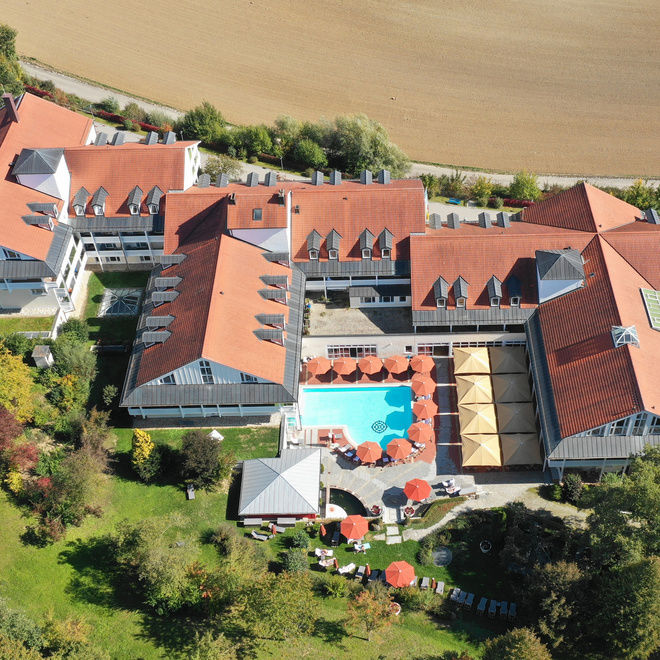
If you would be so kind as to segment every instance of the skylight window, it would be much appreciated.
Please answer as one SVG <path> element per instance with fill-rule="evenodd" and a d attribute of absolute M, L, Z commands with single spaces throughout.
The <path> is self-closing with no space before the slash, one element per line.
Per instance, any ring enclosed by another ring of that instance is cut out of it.
<path fill-rule="evenodd" d="M 639 348 L 639 340 L 635 325 L 626 327 L 622 326 L 612 326 L 611 332 L 615 347 L 619 347 L 625 345 L 633 345 Z"/>
<path fill-rule="evenodd" d="M 256 221 L 261 221 L 262 219 L 262 208 L 254 208 L 253 211 L 253 220 Z"/>
<path fill-rule="evenodd" d="M 649 289 L 641 289 L 650 323 L 653 329 L 660 331 L 660 291 L 657 291 Z"/>

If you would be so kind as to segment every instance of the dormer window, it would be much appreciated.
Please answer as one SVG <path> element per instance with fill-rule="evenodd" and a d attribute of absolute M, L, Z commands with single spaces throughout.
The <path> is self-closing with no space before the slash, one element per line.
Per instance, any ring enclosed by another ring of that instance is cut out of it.
<path fill-rule="evenodd" d="M 519 307 L 520 305 L 520 297 L 516 296 L 512 296 L 510 299 L 510 306 L 513 307 Z"/>
<path fill-rule="evenodd" d="M 361 252 L 362 256 L 362 259 L 369 260 L 371 259 L 372 253 L 371 249 L 367 248 L 363 248 Z"/>
<path fill-rule="evenodd" d="M 80 217 L 84 216 L 84 206 L 80 205 L 74 205 L 74 211 L 76 216 Z"/>
<path fill-rule="evenodd" d="M 129 207 L 129 211 L 132 216 L 135 216 L 139 215 L 139 208 L 138 206 L 134 204 L 130 204 Z"/>
<path fill-rule="evenodd" d="M 381 258 L 387 260 L 391 258 L 391 250 L 388 248 L 383 248 L 381 251 Z"/>
<path fill-rule="evenodd" d="M 502 300 L 498 297 L 491 297 L 490 299 L 490 303 L 491 307 L 499 307 L 500 305 L 500 300 Z"/>
<path fill-rule="evenodd" d="M 328 252 L 328 256 L 329 260 L 337 260 L 338 258 L 338 251 L 334 249 L 330 249 Z"/>
<path fill-rule="evenodd" d="M 466 300 L 464 297 L 460 297 L 456 299 L 456 307 L 459 308 L 464 308 L 466 304 Z"/>
<path fill-rule="evenodd" d="M 318 260 L 319 256 L 319 254 L 318 250 L 312 249 L 313 250 L 309 250 L 309 259 L 312 260 Z"/>
<path fill-rule="evenodd" d="M 159 205 L 155 204 L 149 204 L 148 207 L 149 213 L 152 215 L 157 215 L 159 212 Z"/>
<path fill-rule="evenodd" d="M 446 298 L 445 298 L 439 297 L 441 298 L 436 298 L 436 304 L 437 308 L 446 308 L 447 301 Z"/>
<path fill-rule="evenodd" d="M 254 208 L 253 211 L 253 221 L 261 221 L 263 218 L 262 212 L 262 208 Z"/>
<path fill-rule="evenodd" d="M 96 204 L 92 206 L 93 210 L 93 211 L 96 216 L 103 216 L 103 205 L 97 204 Z"/>

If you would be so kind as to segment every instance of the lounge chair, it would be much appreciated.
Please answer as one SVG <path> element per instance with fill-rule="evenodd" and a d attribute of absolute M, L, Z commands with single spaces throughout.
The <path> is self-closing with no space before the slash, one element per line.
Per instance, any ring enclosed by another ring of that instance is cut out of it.
<path fill-rule="evenodd" d="M 444 590 L 445 586 L 444 582 L 438 582 L 435 588 L 435 593 L 442 595 L 444 594 Z"/>
<path fill-rule="evenodd" d="M 268 541 L 274 535 L 267 535 L 258 533 L 256 530 L 252 530 L 251 534 L 252 538 L 253 538 L 260 541 Z"/>
<path fill-rule="evenodd" d="M 336 547 L 339 543 L 340 537 L 340 532 L 336 530 L 333 534 L 331 541 L 331 545 Z"/>
<path fill-rule="evenodd" d="M 515 602 L 511 602 L 509 606 L 508 611 L 508 619 L 511 620 L 515 619 L 517 614 L 517 606 Z"/>
<path fill-rule="evenodd" d="M 471 609 L 474 601 L 474 595 L 473 593 L 469 593 L 466 598 L 463 607 L 466 609 Z"/>
<path fill-rule="evenodd" d="M 365 575 L 366 570 L 366 566 L 359 566 L 355 574 L 355 578 L 359 581 L 362 581 Z"/>
<path fill-rule="evenodd" d="M 367 579 L 368 583 L 373 583 L 379 581 L 381 571 L 377 569 L 376 570 L 372 570 L 370 574 Z"/>
<path fill-rule="evenodd" d="M 468 593 L 464 591 L 461 591 L 456 601 L 459 606 L 463 605 L 468 595 Z"/>
<path fill-rule="evenodd" d="M 461 592 L 460 588 L 453 588 L 452 592 L 450 596 L 450 600 L 457 602 Z"/>
<path fill-rule="evenodd" d="M 500 617 L 506 619 L 508 616 L 508 602 L 503 600 L 500 604 Z"/>
<path fill-rule="evenodd" d="M 344 575 L 352 573 L 355 570 L 356 566 L 354 563 L 350 563 L 346 565 L 338 568 L 337 571 L 340 574 Z"/>
<path fill-rule="evenodd" d="M 485 613 L 486 607 L 488 600 L 486 597 L 482 597 L 479 602 L 478 606 L 477 607 L 477 614 L 483 616 Z"/>
<path fill-rule="evenodd" d="M 498 605 L 498 601 L 492 600 L 490 600 L 488 611 L 488 617 L 490 618 L 494 618 L 496 613 L 496 610 Z"/>
<path fill-rule="evenodd" d="M 420 589 L 424 590 L 429 588 L 430 586 L 430 578 L 426 577 L 423 577 L 419 585 Z"/>
<path fill-rule="evenodd" d="M 329 557 L 333 557 L 334 553 L 335 552 L 331 549 L 319 548 L 315 548 L 315 556 L 320 557 L 326 558 Z"/>

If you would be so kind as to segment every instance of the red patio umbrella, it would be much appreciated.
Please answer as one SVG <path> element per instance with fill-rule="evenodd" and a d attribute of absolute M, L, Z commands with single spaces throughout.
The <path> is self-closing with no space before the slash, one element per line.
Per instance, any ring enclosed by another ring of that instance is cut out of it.
<path fill-rule="evenodd" d="M 385 572 L 387 582 L 394 587 L 409 587 L 415 578 L 414 568 L 407 562 L 403 561 L 395 561 L 389 565 Z"/>
<path fill-rule="evenodd" d="M 332 365 L 329 359 L 322 357 L 316 357 L 307 362 L 307 368 L 309 372 L 314 375 L 318 375 L 327 373 L 330 369 Z"/>
<path fill-rule="evenodd" d="M 385 358 L 384 363 L 385 368 L 391 373 L 395 374 L 399 374 L 407 371 L 409 363 L 407 358 L 401 355 L 396 355 Z"/>
<path fill-rule="evenodd" d="M 415 416 L 419 419 L 429 419 L 433 417 L 438 413 L 438 409 L 436 404 L 431 400 L 422 400 L 414 403 L 413 408 L 413 412 Z"/>
<path fill-rule="evenodd" d="M 380 445 L 373 441 L 367 441 L 358 446 L 357 451 L 357 456 L 362 462 L 369 463 L 375 462 L 382 457 L 382 449 Z"/>
<path fill-rule="evenodd" d="M 432 395 L 436 389 L 436 384 L 428 375 L 417 373 L 412 378 L 411 385 L 413 392 L 418 396 L 425 396 Z"/>
<path fill-rule="evenodd" d="M 423 479 L 416 478 L 407 482 L 404 488 L 404 492 L 408 499 L 415 501 L 420 502 L 428 498 L 431 493 L 431 486 Z"/>
<path fill-rule="evenodd" d="M 341 534 L 348 539 L 362 539 L 368 531 L 368 521 L 363 516 L 355 514 L 357 515 L 350 515 L 341 522 L 340 527 Z"/>
<path fill-rule="evenodd" d="M 412 452 L 412 446 L 408 440 L 401 438 L 395 438 L 387 444 L 387 455 L 396 460 L 404 459 Z"/>
<path fill-rule="evenodd" d="M 382 370 L 383 365 L 382 360 L 375 356 L 371 355 L 363 358 L 359 360 L 358 366 L 361 372 L 365 374 L 372 375 L 378 373 Z"/>
<path fill-rule="evenodd" d="M 352 358 L 348 357 L 340 357 L 342 358 L 335 359 L 333 363 L 333 370 L 338 374 L 342 375 L 346 375 L 355 372 L 357 365 L 356 360 Z"/>
<path fill-rule="evenodd" d="M 433 441 L 434 437 L 433 429 L 428 424 L 421 422 L 416 422 L 410 426 L 407 432 L 408 437 L 411 442 L 415 442 L 425 444 Z"/>
<path fill-rule="evenodd" d="M 412 369 L 416 372 L 421 373 L 430 373 L 434 366 L 434 362 L 431 356 L 425 355 L 417 355 L 410 359 L 410 365 Z"/>

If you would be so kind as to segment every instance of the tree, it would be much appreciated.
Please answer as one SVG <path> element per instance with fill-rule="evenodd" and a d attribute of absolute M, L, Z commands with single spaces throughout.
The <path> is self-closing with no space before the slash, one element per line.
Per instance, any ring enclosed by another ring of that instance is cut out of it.
<path fill-rule="evenodd" d="M 21 357 L 13 355 L 0 343 L 0 373 L 2 377 L 0 381 L 0 405 L 12 413 L 18 422 L 31 421 L 33 414 L 32 388 L 33 384 L 30 370 Z"/>
<path fill-rule="evenodd" d="M 86 342 L 89 338 L 89 327 L 86 322 L 75 318 L 73 318 L 68 320 L 60 326 L 59 332 L 59 336 L 66 335 L 70 335 L 72 339 L 78 342 Z"/>
<path fill-rule="evenodd" d="M 444 175 L 439 179 L 440 190 L 441 194 L 451 197 L 458 198 L 464 196 L 466 192 L 466 186 L 467 176 L 462 172 L 456 169 L 454 169 L 451 175 Z"/>
<path fill-rule="evenodd" d="M 71 333 L 65 333 L 57 338 L 52 348 L 55 363 L 55 367 L 61 375 L 71 374 L 83 380 L 90 381 L 96 376 L 96 356 L 83 341 L 79 340 L 75 334 Z"/>
<path fill-rule="evenodd" d="M 302 529 L 297 529 L 291 536 L 289 540 L 292 548 L 300 548 L 306 550 L 309 548 L 310 538 L 306 531 Z"/>
<path fill-rule="evenodd" d="M 102 399 L 103 403 L 106 408 L 111 408 L 119 393 L 117 386 L 113 384 L 108 384 L 103 387 L 102 393 Z"/>
<path fill-rule="evenodd" d="M 221 174 L 225 174 L 229 179 L 236 179 L 241 176 L 242 168 L 242 164 L 237 159 L 225 154 L 209 156 L 201 171 L 203 173 L 209 174 L 214 182 Z"/>
<path fill-rule="evenodd" d="M 293 148 L 299 139 L 302 127 L 301 122 L 289 116 L 280 116 L 275 120 L 274 125 L 271 130 L 273 137 L 273 142 L 277 143 L 281 146 L 284 155 L 287 155 Z"/>
<path fill-rule="evenodd" d="M 589 625 L 589 632 L 595 649 L 602 658 L 624 658 L 628 659 L 647 658 L 660 647 L 660 558 L 652 557 L 602 574 L 596 582 L 593 602 L 598 602 L 597 614 Z"/>
<path fill-rule="evenodd" d="M 341 169 L 353 175 L 357 175 L 364 169 L 375 170 L 388 169 L 395 178 L 403 176 L 408 170 L 409 164 L 407 157 L 401 149 L 391 142 L 385 128 L 379 123 L 363 114 L 336 117 L 334 124 L 334 130 L 332 138 L 332 150 Z"/>
<path fill-rule="evenodd" d="M 129 102 L 124 108 L 121 113 L 122 116 L 138 122 L 146 122 L 147 114 L 145 110 L 135 102 Z M 158 126 L 160 124 L 155 124 Z"/>
<path fill-rule="evenodd" d="M 565 475 L 564 481 L 562 487 L 562 495 L 564 500 L 572 504 L 577 504 L 582 494 L 584 486 L 580 475 L 570 473 Z"/>
<path fill-rule="evenodd" d="M 105 411 L 99 411 L 94 407 L 89 413 L 83 423 L 78 447 L 92 457 L 96 462 L 99 470 L 104 470 L 107 468 L 108 456 L 107 450 L 114 440 L 114 436 L 111 429 L 108 425 L 109 419 L 109 413 Z"/>
<path fill-rule="evenodd" d="M 131 459 L 132 465 L 141 480 L 147 482 L 151 480 L 157 474 L 160 467 L 160 457 L 158 449 L 148 433 L 140 429 L 135 429 L 133 433 Z"/>
<path fill-rule="evenodd" d="M 363 628 L 367 635 L 367 639 L 371 641 L 372 634 L 391 625 L 393 619 L 391 610 L 392 596 L 383 588 L 361 590 L 348 604 L 348 623 L 354 627 Z"/>
<path fill-rule="evenodd" d="M 439 192 L 439 181 L 438 177 L 429 173 L 421 174 L 419 178 L 420 178 L 427 192 L 428 199 L 431 199 L 436 196 Z"/>
<path fill-rule="evenodd" d="M 230 619 L 244 634 L 269 639 L 288 639 L 295 638 L 311 633 L 318 617 L 317 605 L 313 595 L 311 580 L 306 574 L 292 574 L 285 572 L 279 575 L 269 573 L 256 582 L 249 585 L 243 590 L 232 608 Z"/>
<path fill-rule="evenodd" d="M 481 175 L 476 178 L 472 183 L 470 187 L 470 191 L 473 198 L 477 200 L 479 206 L 484 207 L 488 205 L 488 202 L 493 192 L 494 185 L 491 179 L 488 177 Z"/>
<path fill-rule="evenodd" d="M 10 26 L 5 24 L 0 24 L 0 56 L 6 58 L 11 61 L 17 60 L 17 54 L 15 44 L 15 40 L 18 32 Z"/>
<path fill-rule="evenodd" d="M 532 631 L 526 628 L 517 628 L 486 642 L 484 647 L 483 660 L 551 660 L 551 656 L 547 648 Z"/>
<path fill-rule="evenodd" d="M 15 439 L 22 435 L 23 431 L 23 425 L 16 419 L 15 415 L 4 407 L 0 405 L 0 453 L 12 447 Z"/>
<path fill-rule="evenodd" d="M 285 552 L 283 556 L 283 566 L 284 570 L 290 573 L 295 573 L 297 574 L 305 572 L 309 569 L 309 565 L 305 551 L 299 548 L 291 548 Z"/>
<path fill-rule="evenodd" d="M 512 198 L 522 200 L 537 201 L 541 196 L 541 191 L 538 185 L 538 177 L 534 174 L 523 170 L 515 174 L 512 182 L 509 188 L 509 193 Z"/>
<path fill-rule="evenodd" d="M 246 126 L 235 129 L 232 133 L 234 137 L 233 141 L 235 146 L 240 149 L 244 149 L 248 155 L 257 155 L 261 153 L 270 153 L 272 150 L 272 143 L 270 135 L 266 126 L 262 125 Z"/>
<path fill-rule="evenodd" d="M 328 163 L 326 155 L 322 148 L 316 143 L 308 139 L 302 139 L 295 144 L 293 151 L 293 157 L 296 162 L 305 167 L 311 167 L 315 169 L 326 167 Z"/>
<path fill-rule="evenodd" d="M 182 133 L 185 139 L 197 139 L 206 145 L 212 145 L 217 139 L 225 124 L 222 114 L 208 101 L 204 101 L 202 104 L 189 111 L 179 120 L 175 124 L 176 131 Z"/>
<path fill-rule="evenodd" d="M 657 207 L 656 190 L 646 182 L 641 179 L 637 179 L 629 187 L 624 190 L 623 199 L 630 204 L 640 209 L 644 210 L 653 207 Z"/>
<path fill-rule="evenodd" d="M 120 107 L 117 98 L 112 96 L 108 96 L 100 101 L 93 104 L 95 108 L 102 110 L 109 113 L 118 114 L 120 111 Z"/>
<path fill-rule="evenodd" d="M 8 92 L 15 96 L 21 94 L 24 90 L 22 81 L 23 73 L 18 61 L 15 44 L 15 39 L 17 35 L 17 31 L 5 24 L 0 24 L 0 83 L 4 92 Z"/>
<path fill-rule="evenodd" d="M 14 355 L 17 355 L 26 358 L 28 354 L 33 350 L 36 340 L 28 338 L 26 335 L 17 332 L 8 335 L 2 338 L 2 342 L 7 349 Z"/>
<path fill-rule="evenodd" d="M 221 477 L 220 458 L 221 447 L 219 442 L 200 429 L 187 431 L 182 438 L 182 447 L 181 452 L 182 456 L 181 471 L 182 477 L 200 487 L 207 489 L 213 487 Z"/>

